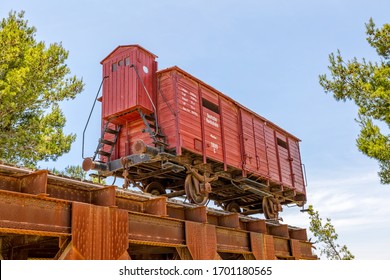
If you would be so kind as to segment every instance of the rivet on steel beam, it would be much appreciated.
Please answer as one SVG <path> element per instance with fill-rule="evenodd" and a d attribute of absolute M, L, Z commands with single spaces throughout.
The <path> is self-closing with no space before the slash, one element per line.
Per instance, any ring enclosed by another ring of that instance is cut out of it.
<path fill-rule="evenodd" d="M 289 231 L 289 235 L 291 239 L 295 239 L 305 241 L 307 240 L 307 233 L 306 229 L 290 229 Z"/>
<path fill-rule="evenodd" d="M 220 216 L 218 220 L 220 226 L 232 228 L 240 228 L 239 214 L 237 213 L 231 213 L 231 214 Z"/>
<path fill-rule="evenodd" d="M 289 238 L 289 234 L 288 225 L 284 225 L 280 224 L 278 225 L 274 225 L 268 224 L 267 226 L 267 230 L 270 235 L 272 235 L 282 237 Z"/>
<path fill-rule="evenodd" d="M 185 211 L 185 216 L 186 220 L 202 223 L 207 223 L 207 213 L 206 206 L 201 206 L 197 207 L 191 208 L 186 208 Z"/>
<path fill-rule="evenodd" d="M 267 233 L 266 223 L 265 220 L 252 220 L 254 221 L 250 221 L 246 222 L 246 227 L 247 231 L 255 232 L 260 233 Z"/>
<path fill-rule="evenodd" d="M 167 216 L 167 199 L 164 197 L 156 197 L 158 198 L 153 198 L 144 202 L 143 203 L 143 212 L 149 214 L 161 216 Z"/>
<path fill-rule="evenodd" d="M 108 186 L 101 188 L 92 190 L 91 203 L 96 205 L 105 206 L 116 206 L 116 186 Z"/>
<path fill-rule="evenodd" d="M 20 190 L 22 193 L 35 194 L 33 195 L 42 194 L 46 194 L 47 192 L 47 185 L 48 171 L 46 170 L 41 170 L 22 176 L 20 179 Z"/>

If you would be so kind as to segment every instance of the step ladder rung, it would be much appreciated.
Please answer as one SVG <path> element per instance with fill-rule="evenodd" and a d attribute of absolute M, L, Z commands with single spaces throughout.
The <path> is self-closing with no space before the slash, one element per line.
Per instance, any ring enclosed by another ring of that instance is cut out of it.
<path fill-rule="evenodd" d="M 165 138 L 167 137 L 164 135 L 159 133 L 155 135 L 157 137 L 166 139 Z"/>
<path fill-rule="evenodd" d="M 150 121 L 155 121 L 155 117 L 152 115 L 144 115 L 145 119 L 146 119 Z"/>
<path fill-rule="evenodd" d="M 102 143 L 106 145 L 113 146 L 115 145 L 115 142 L 108 140 L 104 139 L 100 139 L 100 143 Z"/>
<path fill-rule="evenodd" d="M 119 134 L 119 131 L 117 130 L 112 129 L 107 127 L 105 130 L 106 133 L 115 134 L 115 135 Z"/>
<path fill-rule="evenodd" d="M 100 158 L 100 162 L 105 162 L 110 161 L 110 158 L 113 152 L 118 140 L 121 128 L 121 126 L 117 126 L 116 129 L 112 128 L 109 127 L 110 124 L 113 124 L 109 122 L 106 122 L 100 139 L 99 139 L 97 148 L 96 149 L 93 159 L 94 161 L 97 155 L 103 156 L 108 158 L 107 159 L 106 161 L 104 161 Z M 112 138 L 114 135 L 113 139 L 107 140 L 109 139 L 105 139 L 105 134 L 111 134 L 112 136 L 106 138 Z M 106 151 L 101 148 L 105 145 L 107 145 L 111 148 L 106 149 Z"/>
<path fill-rule="evenodd" d="M 101 150 L 100 149 L 97 153 L 100 155 L 108 157 L 112 156 L 111 155 L 111 153 Z"/>
<path fill-rule="evenodd" d="M 168 144 L 162 141 L 154 141 L 153 143 L 156 145 L 164 146 L 168 146 Z"/>

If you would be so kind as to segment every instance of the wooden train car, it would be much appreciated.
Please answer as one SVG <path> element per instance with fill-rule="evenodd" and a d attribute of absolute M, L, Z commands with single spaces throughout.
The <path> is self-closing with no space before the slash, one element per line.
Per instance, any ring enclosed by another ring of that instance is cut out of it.
<path fill-rule="evenodd" d="M 157 71 L 156 56 L 138 45 L 127 45 L 118 47 L 102 61 L 103 69 L 103 93 L 100 99 L 102 106 L 102 134 L 93 157 L 84 159 L 83 166 L 84 170 L 95 169 L 102 176 L 119 176 L 125 179 L 124 187 L 135 186 L 146 192 L 169 197 L 185 196 L 192 203 L 203 205 L 210 199 L 226 210 L 246 214 L 263 213 L 269 219 L 277 219 L 283 204 L 295 204 L 301 207 L 306 201 L 306 193 L 299 148 L 299 139 L 210 86 L 177 67 Z"/>

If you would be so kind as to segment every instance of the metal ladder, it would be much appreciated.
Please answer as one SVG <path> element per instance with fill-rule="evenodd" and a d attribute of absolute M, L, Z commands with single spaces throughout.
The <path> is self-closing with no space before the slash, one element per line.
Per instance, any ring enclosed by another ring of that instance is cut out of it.
<path fill-rule="evenodd" d="M 166 142 L 166 136 L 163 134 L 161 129 L 157 123 L 156 119 L 153 113 L 149 115 L 145 115 L 142 111 L 142 110 L 137 109 L 146 127 L 142 132 L 147 133 L 149 133 L 150 136 L 153 140 L 153 144 L 162 152 L 164 151 L 165 147 L 169 146 Z"/>
<path fill-rule="evenodd" d="M 119 135 L 121 128 L 120 124 L 115 130 L 109 127 L 110 122 L 108 120 L 106 123 L 100 139 L 96 150 L 93 157 L 93 160 L 95 160 L 97 156 L 98 155 L 102 156 L 107 157 L 107 161 L 108 163 L 116 145 Z M 109 140 L 105 138 L 106 135 L 110 135 L 110 134 L 114 136 L 114 140 Z M 108 146 L 109 148 L 105 150 L 104 148 Z"/>

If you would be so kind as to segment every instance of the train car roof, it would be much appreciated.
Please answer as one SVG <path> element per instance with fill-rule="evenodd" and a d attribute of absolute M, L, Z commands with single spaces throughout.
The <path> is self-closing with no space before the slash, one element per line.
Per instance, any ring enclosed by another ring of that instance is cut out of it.
<path fill-rule="evenodd" d="M 141 46 L 137 44 L 133 44 L 131 45 L 120 45 L 115 48 L 112 52 L 103 59 L 100 63 L 103 64 L 103 62 L 109 58 L 120 49 L 128 48 L 132 48 L 134 47 L 142 50 L 147 53 L 151 55 L 155 58 L 157 58 L 159 57 Z"/>

